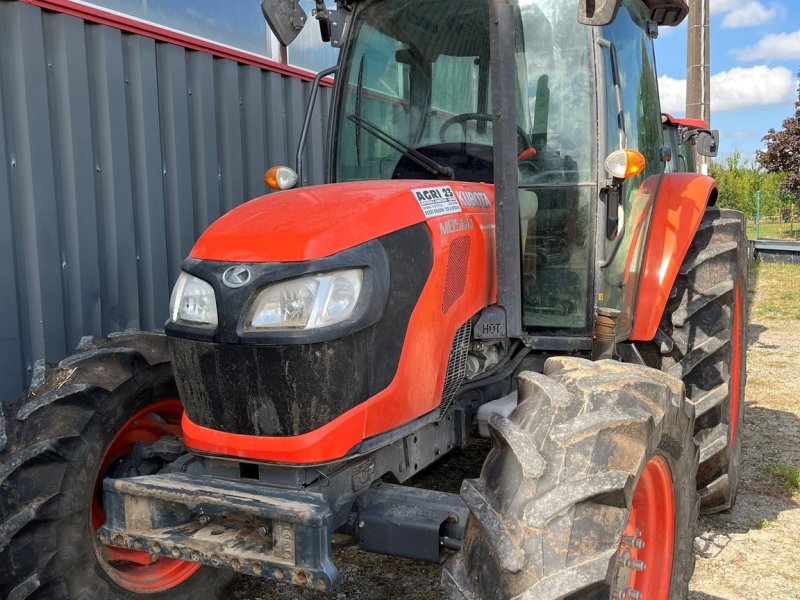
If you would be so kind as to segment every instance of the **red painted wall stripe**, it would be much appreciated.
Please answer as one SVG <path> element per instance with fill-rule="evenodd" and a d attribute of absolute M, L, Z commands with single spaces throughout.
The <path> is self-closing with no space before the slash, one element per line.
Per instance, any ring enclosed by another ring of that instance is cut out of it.
<path fill-rule="evenodd" d="M 231 60 L 307 81 L 313 81 L 315 74 L 307 70 L 283 64 L 252 53 L 240 50 L 147 22 L 69 0 L 18 0 L 44 9 L 77 17 L 84 20 L 109 26 L 126 32 L 140 35 L 193 50 L 207 53 L 214 56 Z M 333 83 L 332 79 L 326 78 L 320 83 L 327 87 L 332 87 Z"/>

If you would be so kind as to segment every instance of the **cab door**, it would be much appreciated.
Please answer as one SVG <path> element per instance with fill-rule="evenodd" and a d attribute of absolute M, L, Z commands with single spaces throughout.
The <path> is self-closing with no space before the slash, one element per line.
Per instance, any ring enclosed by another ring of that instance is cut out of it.
<path fill-rule="evenodd" d="M 622 312 L 617 329 L 619 337 L 627 337 L 632 327 L 632 316 L 637 294 L 642 258 L 659 179 L 664 170 L 661 154 L 663 140 L 653 43 L 648 33 L 648 12 L 639 0 L 624 0 L 615 22 L 600 29 L 603 42 L 597 44 L 598 61 L 603 63 L 606 116 L 605 152 L 600 154 L 603 158 L 612 152 L 623 148 L 637 150 L 645 157 L 646 167 L 642 173 L 623 182 L 617 197 L 619 205 L 617 226 L 617 235 L 622 236 L 620 240 L 605 240 L 607 254 L 618 243 L 613 260 L 603 270 L 604 289 L 598 293 L 597 305 L 618 309 Z M 621 102 L 617 99 L 615 71 L 617 75 Z M 601 159 L 599 168 L 606 170 Z"/>

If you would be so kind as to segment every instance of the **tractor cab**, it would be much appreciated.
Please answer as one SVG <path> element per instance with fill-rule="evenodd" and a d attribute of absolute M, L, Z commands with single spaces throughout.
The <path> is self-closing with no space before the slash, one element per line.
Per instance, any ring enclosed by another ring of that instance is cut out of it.
<path fill-rule="evenodd" d="M 490 327 L 527 340 L 541 350 L 589 350 L 596 309 L 620 310 L 616 333 L 621 340 L 630 334 L 644 244 L 658 179 L 665 166 L 652 38 L 657 35 L 657 23 L 668 24 L 686 14 L 676 2 L 671 13 L 655 2 L 591 3 L 594 12 L 578 1 L 522 0 L 508 4 L 509 32 L 496 41 L 495 51 L 509 57 L 508 82 L 493 74 L 490 2 L 413 0 L 400 2 L 378 1 L 340 2 L 336 12 L 319 6 L 315 13 L 332 43 L 342 48 L 336 75 L 336 91 L 329 161 L 330 182 L 376 181 L 403 179 L 495 183 L 495 193 L 508 188 L 509 197 L 496 203 L 509 209 L 497 219 L 498 277 L 501 281 L 498 303 L 505 311 L 505 318 Z M 511 120 L 507 134 L 498 130 L 498 119 Z M 275 15 L 274 3 L 264 2 L 265 14 Z M 610 156 L 617 170 L 610 172 L 605 163 Z M 325 25 L 338 23 L 333 35 Z"/>
<path fill-rule="evenodd" d="M 404 179 L 450 180 L 493 183 L 495 179 L 489 4 L 484 2 L 415 0 L 401 3 L 383 2 L 365 3 L 353 16 L 352 39 L 343 51 L 339 76 L 339 95 L 331 158 L 332 181 Z M 532 2 L 522 2 L 514 9 L 514 85 L 512 94 L 516 114 L 514 139 L 504 140 L 516 156 L 520 233 L 516 238 L 523 256 L 522 295 L 523 329 L 577 336 L 588 332 L 591 290 L 590 269 L 593 254 L 592 217 L 597 187 L 596 167 L 596 103 L 592 80 L 592 42 L 589 30 L 576 21 L 575 7 L 557 0 Z"/>

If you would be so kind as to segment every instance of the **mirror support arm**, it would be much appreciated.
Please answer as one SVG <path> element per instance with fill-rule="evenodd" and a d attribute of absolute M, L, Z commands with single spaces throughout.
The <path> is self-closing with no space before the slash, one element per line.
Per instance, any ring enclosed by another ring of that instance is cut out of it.
<path fill-rule="evenodd" d="M 298 177 L 298 182 L 300 187 L 304 187 L 305 183 L 303 176 L 303 164 L 302 157 L 306 144 L 311 121 L 316 102 L 317 95 L 320 85 L 322 79 L 337 72 L 339 67 L 338 65 L 321 71 L 316 75 L 311 88 L 309 100 L 307 105 L 305 118 L 301 132 L 296 155 L 296 170 Z"/>

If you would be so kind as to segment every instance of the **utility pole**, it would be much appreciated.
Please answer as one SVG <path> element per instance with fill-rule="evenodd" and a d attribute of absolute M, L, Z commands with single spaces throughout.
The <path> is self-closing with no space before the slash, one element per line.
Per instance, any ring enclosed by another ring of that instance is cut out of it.
<path fill-rule="evenodd" d="M 687 73 L 686 114 L 687 118 L 703 119 L 708 127 L 711 128 L 710 91 L 710 10 L 709 6 L 710 0 L 690 0 L 687 46 Z M 708 171 L 708 162 L 705 157 L 697 156 L 697 163 L 705 175 Z"/>

